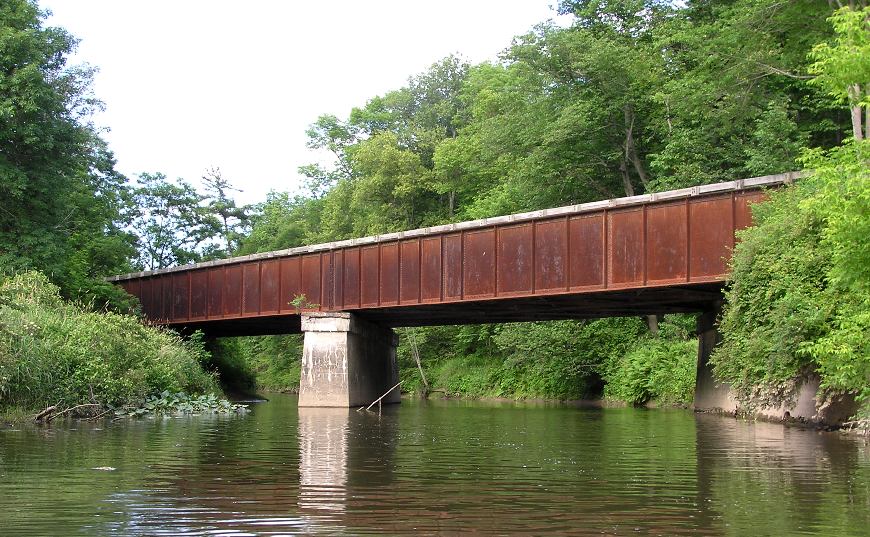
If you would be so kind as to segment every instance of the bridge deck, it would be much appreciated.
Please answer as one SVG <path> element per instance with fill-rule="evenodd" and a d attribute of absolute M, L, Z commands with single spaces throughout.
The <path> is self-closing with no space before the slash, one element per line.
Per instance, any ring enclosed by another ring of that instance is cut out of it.
<path fill-rule="evenodd" d="M 309 305 L 302 311 L 349 311 L 390 326 L 468 323 L 592 317 L 702 310 L 720 295 L 736 230 L 750 224 L 749 204 L 764 198 L 764 188 L 792 181 L 797 174 L 785 174 L 559 208 L 311 246 L 115 277 L 111 279 L 139 298 L 146 316 L 156 323 L 214 331 L 224 335 L 283 333 L 299 331 L 299 312 L 290 301 L 302 294 Z"/>

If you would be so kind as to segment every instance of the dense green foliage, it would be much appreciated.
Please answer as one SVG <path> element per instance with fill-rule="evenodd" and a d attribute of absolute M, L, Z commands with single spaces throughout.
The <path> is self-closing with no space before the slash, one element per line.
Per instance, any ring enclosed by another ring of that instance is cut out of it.
<path fill-rule="evenodd" d="M 208 358 L 201 341 L 195 338 L 185 341 L 175 333 L 145 326 L 136 317 L 112 313 L 94 313 L 62 300 L 59 289 L 38 272 L 26 272 L 0 282 L 0 407 L 15 406 L 34 409 L 55 405 L 70 407 L 82 403 L 94 403 L 103 406 L 135 405 L 147 396 L 167 390 L 172 392 L 211 393 L 217 388 L 214 377 L 203 370 L 200 364 Z"/>
<path fill-rule="evenodd" d="M 44 17 L 30 0 L 12 0 L 0 8 L 0 194 L 0 274 L 37 268 L 59 287 L 61 294 L 102 308 L 131 309 L 134 305 L 100 277 L 134 268 L 152 268 L 607 198 L 791 170 L 801 165 L 816 169 L 816 175 L 757 211 L 765 231 L 748 231 L 742 238 L 724 319 L 725 343 L 716 360 L 717 373 L 750 398 L 762 384 L 781 397 L 796 374 L 817 370 L 830 390 L 866 391 L 867 245 L 866 149 L 860 144 L 840 146 L 850 131 L 856 140 L 867 136 L 868 12 L 863 3 L 834 12 L 837 2 L 760 0 L 560 0 L 557 11 L 574 16 L 568 28 L 545 23 L 514 39 L 497 61 L 473 65 L 454 55 L 437 62 L 403 87 L 372 98 L 343 117 L 323 114 L 308 130 L 308 147 L 331 153 L 333 162 L 302 166 L 307 191 L 294 195 L 275 191 L 255 207 L 238 207 L 232 199 L 233 186 L 215 168 L 205 172 L 203 193 L 183 179 L 170 180 L 160 173 L 142 173 L 133 185 L 114 170 L 113 157 L 90 123 L 90 112 L 101 105 L 90 92 L 91 68 L 66 65 L 76 41 L 63 29 L 42 27 Z M 432 386 L 450 394 L 572 398 L 600 395 L 633 402 L 687 402 L 695 374 L 691 316 L 668 316 L 657 327 L 655 318 L 406 329 L 400 351 L 405 390 L 420 388 L 415 348 Z M 221 373 L 225 388 L 241 391 L 260 388 L 293 389 L 299 382 L 300 339 L 295 335 L 210 342 L 209 357 L 189 345 L 171 360 L 182 370 L 194 362 Z M 58 302 L 59 312 L 72 308 L 106 330 L 104 337 L 126 342 L 128 317 L 100 317 Z M 159 385 L 131 382 L 111 397 L 121 400 Z M 72 376 L 69 398 L 83 397 L 84 383 Z M 110 360 L 126 361 L 119 342 Z M 85 362 L 78 363 L 86 380 L 95 378 Z"/>
<path fill-rule="evenodd" d="M 717 376 L 732 384 L 746 407 L 763 402 L 778 403 L 793 395 L 795 377 L 815 371 L 821 376 L 823 388 L 831 391 L 856 393 L 864 400 L 870 396 L 870 217 L 870 145 L 864 141 L 850 143 L 826 153 L 819 151 L 809 153 L 805 163 L 814 170 L 812 176 L 799 181 L 795 186 L 773 193 L 770 201 L 753 208 L 757 225 L 742 232 L 732 263 L 732 280 L 721 325 L 724 340 L 712 358 Z"/>
<path fill-rule="evenodd" d="M 681 4 L 655 0 L 565 1 L 559 3 L 560 12 L 574 15 L 574 24 L 566 29 L 544 24 L 515 39 L 498 62 L 470 65 L 451 55 L 410 80 L 405 87 L 374 97 L 344 118 L 325 114 L 308 131 L 310 147 L 328 150 L 336 157 L 333 166 L 309 165 L 299 171 L 309 178 L 309 195 L 294 197 L 276 192 L 254 210 L 251 234 L 242 241 L 240 252 L 248 253 L 448 222 L 791 170 L 806 147 L 832 147 L 844 140 L 851 119 L 829 98 L 830 87 L 812 81 L 808 71 L 824 72 L 825 50 L 813 47 L 835 36 L 826 18 L 834 12 L 827 1 L 778 2 L 773 0 L 698 1 Z M 695 374 L 695 344 L 691 317 L 672 317 L 654 334 L 638 319 L 427 328 L 404 331 L 400 353 L 404 390 L 419 391 L 421 379 L 411 347 L 414 337 L 430 387 L 450 394 L 574 398 L 604 392 L 605 396 L 638 403 L 654 399 L 681 403 L 690 400 Z M 254 350 L 261 365 L 277 358 L 267 350 L 279 346 L 282 338 L 243 344 Z M 756 361 L 738 366 L 767 369 Z M 821 276 L 814 274 L 799 283 L 804 286 Z"/>
<path fill-rule="evenodd" d="M 566 321 L 488 325 L 481 327 L 424 328 L 406 329 L 400 333 L 399 361 L 404 390 L 423 391 L 422 379 L 413 356 L 412 346 L 417 345 L 424 374 L 432 388 L 454 396 L 528 397 L 567 399 L 597 398 L 602 396 L 640 405 L 653 400 L 664 403 L 686 404 L 691 402 L 694 387 L 697 350 L 693 316 L 674 315 L 666 316 L 657 335 L 650 334 L 641 318 L 619 318 L 588 321 Z"/>
<path fill-rule="evenodd" d="M 863 414 L 870 414 L 870 280 L 870 140 L 870 99 L 866 98 L 870 74 L 870 8 L 856 9 L 842 8 L 829 18 L 837 35 L 832 43 L 818 43 L 809 54 L 816 62 L 809 67 L 817 76 L 812 82 L 850 106 L 853 140 L 829 151 L 818 149 L 806 151 L 802 162 L 813 172 L 795 186 L 772 194 L 771 200 L 753 209 L 756 226 L 743 232 L 732 261 L 732 281 L 721 325 L 724 340 L 712 359 L 716 374 L 734 386 L 742 403 L 749 408 L 761 403 L 778 404 L 791 398 L 799 378 L 812 373 L 820 376 L 822 389 L 829 394 L 852 393 L 865 403 Z"/>
<path fill-rule="evenodd" d="M 98 278 L 127 267 L 135 252 L 132 236 L 125 231 L 122 213 L 127 205 L 125 179 L 115 171 L 113 157 L 89 121 L 90 113 L 101 105 L 89 91 L 93 70 L 87 66 L 73 67 L 67 65 L 67 56 L 75 50 L 76 40 L 63 29 L 42 27 L 42 16 L 33 3 L 23 0 L 10 0 L 0 5 L 0 201 L 0 266 L 7 270 L 40 269 L 60 286 L 65 296 L 118 300 L 123 293 Z"/>

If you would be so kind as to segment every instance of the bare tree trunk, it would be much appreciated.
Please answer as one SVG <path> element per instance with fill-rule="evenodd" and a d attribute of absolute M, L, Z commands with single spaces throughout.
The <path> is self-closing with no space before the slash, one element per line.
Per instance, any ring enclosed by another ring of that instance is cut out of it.
<path fill-rule="evenodd" d="M 870 105 L 865 110 L 865 118 L 864 123 L 865 139 L 870 139 Z M 870 83 L 867 83 L 865 91 L 865 95 L 870 96 Z"/>
<path fill-rule="evenodd" d="M 631 161 L 636 172 L 643 185 L 648 184 L 648 178 L 638 154 L 633 136 L 633 129 L 635 118 L 631 105 L 627 104 L 624 108 L 624 116 L 626 131 L 625 147 L 624 147 L 626 159 Z"/>
<path fill-rule="evenodd" d="M 454 216 L 455 206 L 455 191 L 451 190 L 448 194 L 448 195 L 449 216 L 452 218 Z"/>
<path fill-rule="evenodd" d="M 631 183 L 629 175 L 627 169 L 627 165 L 626 160 L 624 157 L 620 162 L 619 168 L 622 176 L 623 184 L 626 196 L 634 196 L 635 194 L 633 186 Z"/>
<path fill-rule="evenodd" d="M 863 139 L 862 118 L 862 111 L 860 106 L 856 105 L 851 107 L 851 118 L 854 138 L 859 141 Z M 859 84 L 854 84 L 849 89 L 849 94 L 853 102 L 860 102 L 861 98 L 861 89 Z"/>

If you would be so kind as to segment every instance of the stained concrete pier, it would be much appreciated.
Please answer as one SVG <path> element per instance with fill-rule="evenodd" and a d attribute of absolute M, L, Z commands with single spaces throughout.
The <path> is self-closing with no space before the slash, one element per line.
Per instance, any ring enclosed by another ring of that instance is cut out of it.
<path fill-rule="evenodd" d="M 302 314 L 301 325 L 304 335 L 304 343 L 300 382 L 299 407 L 348 407 L 368 405 L 382 395 L 398 382 L 398 369 L 396 352 L 398 338 L 393 330 L 366 321 L 351 313 L 330 312 Z M 400 403 L 400 394 L 397 388 L 383 399 L 383 403 Z"/>

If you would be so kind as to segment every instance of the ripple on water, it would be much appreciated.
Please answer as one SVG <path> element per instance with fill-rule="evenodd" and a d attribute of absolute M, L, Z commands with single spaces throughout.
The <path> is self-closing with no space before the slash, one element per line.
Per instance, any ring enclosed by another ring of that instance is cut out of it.
<path fill-rule="evenodd" d="M 206 417 L 4 430 L 0 442 L 0 534 L 29 535 L 241 535 L 480 534 L 698 535 L 866 534 L 870 521 L 870 459 L 863 443 L 834 435 L 674 410 L 582 409 L 554 406 L 407 401 L 398 407 L 386 407 L 381 415 L 336 409 L 297 409 L 293 397 L 274 396 L 245 416 L 217 419 Z"/>

